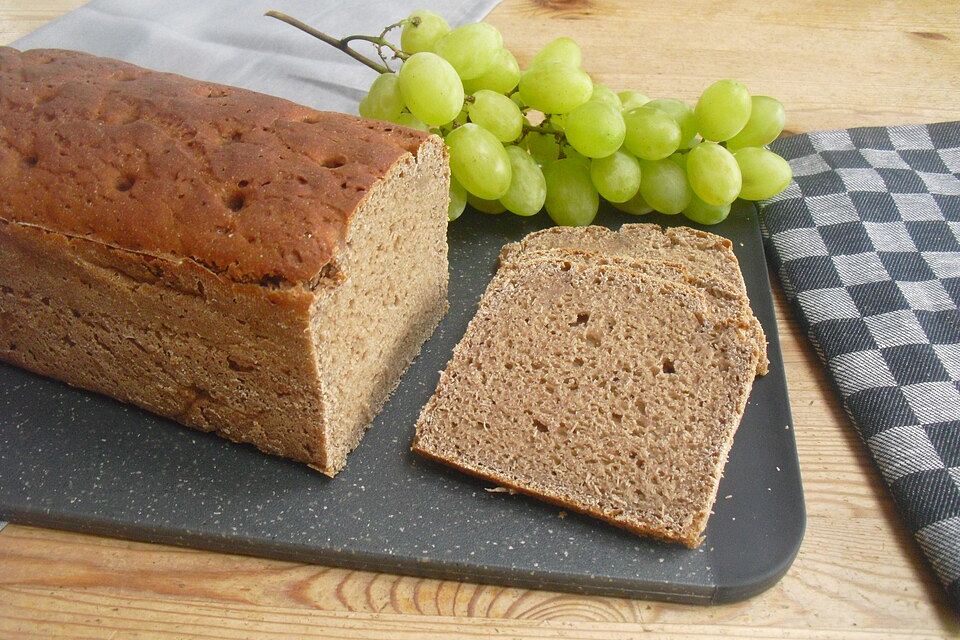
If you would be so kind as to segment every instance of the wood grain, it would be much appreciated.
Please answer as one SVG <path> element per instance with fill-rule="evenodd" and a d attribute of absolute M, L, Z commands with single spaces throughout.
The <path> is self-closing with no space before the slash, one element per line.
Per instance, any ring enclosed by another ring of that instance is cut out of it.
<path fill-rule="evenodd" d="M 809 528 L 797 560 L 780 584 L 747 602 L 710 608 L 561 594 L 353 571 L 204 552 L 11 525 L 0 533 L 0 637 L 205 637 L 437 638 L 716 638 L 936 638 L 960 636 L 960 627 L 909 535 L 899 523 L 888 495 L 777 290 L 777 310 L 807 501 Z M 691 99 L 714 78 L 730 76 L 744 80 L 755 92 L 779 96 L 788 107 L 790 130 L 960 119 L 960 10 L 956 4 L 933 1 L 840 2 L 787 0 L 767 4 L 747 0 L 676 2 L 581 0 L 506 0 L 490 17 L 522 62 L 553 37 L 570 34 L 583 45 L 587 69 L 608 85 Z M 0 0 L 0 45 L 81 4 L 82 0 Z"/>

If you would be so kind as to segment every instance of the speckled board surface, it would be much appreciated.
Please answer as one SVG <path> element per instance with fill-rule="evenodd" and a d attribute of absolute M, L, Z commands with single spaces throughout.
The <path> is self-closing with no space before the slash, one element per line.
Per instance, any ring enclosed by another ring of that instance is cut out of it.
<path fill-rule="evenodd" d="M 408 451 L 414 424 L 494 270 L 500 246 L 544 225 L 545 217 L 487 216 L 469 211 L 450 228 L 451 310 L 341 473 L 331 480 L 299 464 L 261 454 L 253 448 L 197 432 L 129 406 L 0 364 L 0 519 L 142 540 L 365 569 L 529 587 L 700 603 L 725 602 L 745 598 L 773 584 L 787 570 L 799 547 L 806 519 L 781 354 L 755 209 L 744 204 L 712 231 L 733 238 L 753 306 L 769 338 L 770 374 L 755 381 L 748 408 L 738 432 L 703 546 L 696 550 L 650 541 L 591 519 L 574 515 L 525 497 L 486 491 L 492 485 L 416 458 Z M 637 219 L 605 210 L 597 221 L 613 227 Z M 675 225 L 684 221 L 662 216 L 643 220 Z"/>

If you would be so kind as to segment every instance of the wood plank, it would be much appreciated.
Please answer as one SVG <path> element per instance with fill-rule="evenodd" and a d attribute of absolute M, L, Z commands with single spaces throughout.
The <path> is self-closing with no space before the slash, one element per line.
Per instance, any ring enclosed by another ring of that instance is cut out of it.
<path fill-rule="evenodd" d="M 807 535 L 796 562 L 782 582 L 748 602 L 710 608 L 553 593 L 360 572 L 144 544 L 13 525 L 0 532 L 0 637 L 194 637 L 463 638 L 493 636 L 505 638 L 634 638 L 643 633 L 662 638 L 794 638 L 953 637 L 960 628 L 906 530 L 900 525 L 886 491 L 777 289 L 777 310 L 809 511 Z M 785 0 L 775 3 L 693 1 L 507 0 L 490 17 L 522 62 L 553 37 L 570 34 L 584 46 L 586 68 L 599 80 L 616 88 L 633 88 L 654 95 L 691 99 L 713 79 L 730 76 L 744 80 L 753 91 L 778 96 L 788 107 L 788 128 L 796 130 L 960 119 L 960 73 L 960 24 L 956 6 L 927 0 L 874 3 Z M 0 43 L 6 43 L 80 4 L 83 0 L 0 0 Z"/>

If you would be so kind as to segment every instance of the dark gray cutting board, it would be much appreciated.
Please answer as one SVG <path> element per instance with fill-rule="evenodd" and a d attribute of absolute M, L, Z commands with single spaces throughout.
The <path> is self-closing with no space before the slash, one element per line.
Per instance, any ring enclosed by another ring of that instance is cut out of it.
<path fill-rule="evenodd" d="M 701 603 L 727 602 L 745 598 L 772 585 L 784 574 L 798 551 L 805 524 L 803 497 L 780 348 L 755 208 L 743 204 L 722 224 L 710 230 L 733 239 L 754 308 L 769 338 L 770 373 L 756 382 L 732 451 L 703 547 L 696 550 L 650 541 L 596 521 L 520 496 L 484 491 L 491 485 L 416 458 L 408 451 L 414 423 L 492 274 L 500 246 L 547 224 L 546 217 L 487 216 L 470 211 L 450 226 L 450 312 L 406 374 L 400 386 L 342 472 L 332 480 L 297 464 L 184 427 L 129 406 L 0 364 L 0 519 L 126 538 L 370 570 L 547 589 Z M 597 222 L 614 227 L 637 218 L 604 210 Z M 641 220 L 683 225 L 680 217 L 648 216 Z"/>

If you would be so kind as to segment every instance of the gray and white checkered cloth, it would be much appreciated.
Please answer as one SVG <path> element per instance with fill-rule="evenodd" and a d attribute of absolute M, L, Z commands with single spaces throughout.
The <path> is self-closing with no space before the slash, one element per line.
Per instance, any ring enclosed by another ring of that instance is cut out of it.
<path fill-rule="evenodd" d="M 888 484 L 902 516 L 945 587 L 954 606 L 960 608 L 960 310 L 960 122 L 925 125 L 855 129 L 794 136 L 776 141 L 771 148 L 789 160 L 796 178 L 785 191 L 761 206 L 767 251 L 815 349 L 831 374 L 847 411 Z"/>

